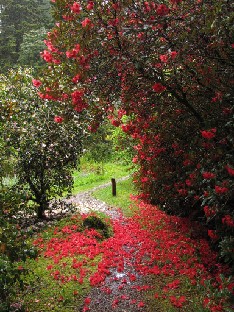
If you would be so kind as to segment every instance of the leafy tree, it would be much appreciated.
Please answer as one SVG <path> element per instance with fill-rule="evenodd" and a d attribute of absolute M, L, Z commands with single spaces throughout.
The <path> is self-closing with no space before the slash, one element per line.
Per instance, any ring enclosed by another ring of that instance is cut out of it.
<path fill-rule="evenodd" d="M 84 154 L 87 159 L 93 161 L 98 164 L 98 172 L 100 171 L 102 174 L 104 170 L 104 162 L 111 160 L 111 159 L 113 155 L 113 147 L 111 139 L 111 132 L 110 125 L 105 123 L 103 123 L 103 124 L 93 131 L 88 134 L 83 144 L 83 145 L 85 149 L 85 153 Z"/>
<path fill-rule="evenodd" d="M 168 212 L 194 218 L 207 223 L 209 236 L 215 244 L 223 238 L 233 235 L 234 220 L 233 211 L 233 177 L 234 173 L 233 152 L 233 62 L 233 35 L 231 2 L 227 0 L 214 2 L 173 0 L 165 1 L 76 1 L 65 0 L 55 2 L 55 17 L 58 22 L 46 41 L 48 49 L 41 54 L 48 65 L 48 70 L 44 72 L 44 85 L 42 89 L 42 97 L 56 101 L 61 111 L 60 99 L 65 96 L 68 107 L 72 107 L 82 114 L 88 110 L 91 115 L 96 115 L 97 123 L 102 115 L 108 115 L 113 124 L 124 127 L 126 133 L 136 140 L 135 150 L 137 154 L 134 160 L 140 165 L 136 177 L 137 183 L 142 192 L 142 198 L 164 207 Z M 122 119 L 123 114 L 129 118 L 127 122 Z"/>
<path fill-rule="evenodd" d="M 45 212 L 49 207 L 49 201 L 56 196 L 63 195 L 63 192 L 71 191 L 73 179 L 72 178 L 72 169 L 76 168 L 78 159 L 81 152 L 81 145 L 82 131 L 79 124 L 79 117 L 74 117 L 73 122 L 67 123 L 65 121 L 61 123 L 62 119 L 58 116 L 54 116 L 54 111 L 52 106 L 47 102 L 41 101 L 37 94 L 37 89 L 32 84 L 32 77 L 29 70 L 23 71 L 16 71 L 18 72 L 11 71 L 8 77 L 1 77 L 4 81 L 5 87 L 2 94 L 2 101 L 4 105 L 11 107 L 11 118 L 6 121 L 3 137 L 7 143 L 7 147 L 14 150 L 15 156 L 17 160 L 16 171 L 19 186 L 37 205 L 37 214 L 39 218 L 43 218 Z"/>
<path fill-rule="evenodd" d="M 21 43 L 22 45 L 24 35 L 28 33 L 32 30 L 36 30 L 44 27 L 48 29 L 51 25 L 52 19 L 50 13 L 50 7 L 49 0 L 45 0 L 41 1 L 37 0 L 1 0 L 0 5 L 0 21 L 1 19 L 0 28 L 0 61 L 1 73 L 8 69 L 16 65 L 19 57 L 20 49 Z"/>
<path fill-rule="evenodd" d="M 28 68 L 33 66 L 34 70 L 39 68 L 43 65 L 43 61 L 40 56 L 40 52 L 45 48 L 44 40 L 47 33 L 46 29 L 44 28 L 39 28 L 41 29 L 32 30 L 24 34 L 22 43 L 21 43 L 20 47 L 18 63 L 20 66 Z"/>

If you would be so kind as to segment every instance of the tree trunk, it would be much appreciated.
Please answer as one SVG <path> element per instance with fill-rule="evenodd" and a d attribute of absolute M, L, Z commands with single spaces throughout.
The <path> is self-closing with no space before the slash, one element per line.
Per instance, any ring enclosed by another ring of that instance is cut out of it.
<path fill-rule="evenodd" d="M 40 201 L 37 211 L 37 217 L 40 219 L 46 219 L 45 210 L 48 210 L 49 206 L 49 203 L 47 201 L 43 200 L 41 201 Z"/>

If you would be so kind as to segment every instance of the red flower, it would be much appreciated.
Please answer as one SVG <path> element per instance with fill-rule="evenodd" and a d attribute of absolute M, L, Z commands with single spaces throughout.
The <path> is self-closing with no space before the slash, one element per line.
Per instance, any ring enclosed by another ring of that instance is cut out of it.
<path fill-rule="evenodd" d="M 204 208 L 203 209 L 205 214 L 207 218 L 211 217 L 215 215 L 215 210 L 212 209 L 208 206 L 204 206 Z"/>
<path fill-rule="evenodd" d="M 209 172 L 203 172 L 202 174 L 203 178 L 209 180 L 207 179 L 212 179 L 216 177 L 217 176 L 213 173 Z"/>
<path fill-rule="evenodd" d="M 226 194 L 224 193 L 228 192 L 228 188 L 219 186 L 216 185 L 215 188 L 215 192 L 218 194 Z"/>
<path fill-rule="evenodd" d="M 53 58 L 50 52 L 46 50 L 45 49 L 42 53 L 41 51 L 41 55 L 43 59 L 47 62 L 52 62 L 53 60 Z"/>
<path fill-rule="evenodd" d="M 88 11 L 89 10 L 92 10 L 94 6 L 94 2 L 93 1 L 89 1 L 86 7 Z"/>
<path fill-rule="evenodd" d="M 136 305 L 140 308 L 145 306 L 144 302 L 141 301 Z"/>
<path fill-rule="evenodd" d="M 80 50 L 80 45 L 78 44 L 76 44 L 74 49 L 67 51 L 66 50 L 66 54 L 67 58 L 75 58 L 78 54 Z"/>
<path fill-rule="evenodd" d="M 72 78 L 72 82 L 75 83 L 76 83 L 80 80 L 81 76 L 82 75 L 78 74 Z"/>
<path fill-rule="evenodd" d="M 153 90 L 157 93 L 161 93 L 166 90 L 166 87 L 164 86 L 160 83 L 155 83 L 152 88 L 153 88 Z"/>
<path fill-rule="evenodd" d="M 174 59 L 175 59 L 178 53 L 178 52 L 175 51 L 171 51 L 170 53 L 172 61 Z"/>
<path fill-rule="evenodd" d="M 32 82 L 35 87 L 38 87 L 42 84 L 40 80 L 32 79 Z"/>
<path fill-rule="evenodd" d="M 234 227 L 234 222 L 233 218 L 229 215 L 225 215 L 222 219 L 222 223 L 228 225 L 230 227 Z"/>
<path fill-rule="evenodd" d="M 63 117 L 59 116 L 55 116 L 54 119 L 55 122 L 58 123 L 62 123 L 64 119 Z"/>
<path fill-rule="evenodd" d="M 156 11 L 158 15 L 162 16 L 168 14 L 170 10 L 169 9 L 166 5 L 162 4 L 161 4 L 157 7 Z"/>
<path fill-rule="evenodd" d="M 79 14 L 81 10 L 81 7 L 79 3 L 76 2 L 75 1 L 71 7 L 71 10 L 75 13 Z"/>
<path fill-rule="evenodd" d="M 234 169 L 227 165 L 226 167 L 225 167 L 228 172 L 228 173 L 230 176 L 234 176 Z"/>
<path fill-rule="evenodd" d="M 91 299 L 92 298 L 88 297 L 87 298 L 86 297 L 84 301 L 85 305 L 89 305 L 91 303 Z"/>
<path fill-rule="evenodd" d="M 218 235 L 217 235 L 215 230 L 208 230 L 208 236 L 213 240 L 217 240 L 219 238 Z"/>
<path fill-rule="evenodd" d="M 159 57 L 161 61 L 161 62 L 166 63 L 168 60 L 168 56 L 166 55 L 160 55 Z"/>
<path fill-rule="evenodd" d="M 186 301 L 186 297 L 184 296 L 180 296 L 182 297 L 177 298 L 174 296 L 170 296 L 169 298 L 172 304 L 177 307 L 179 308 L 183 306 L 183 305 Z"/>
<path fill-rule="evenodd" d="M 83 27 L 92 26 L 91 20 L 88 18 L 86 18 L 81 22 L 82 26 Z"/>
<path fill-rule="evenodd" d="M 209 130 L 205 130 L 201 131 L 202 137 L 207 139 L 211 139 L 215 137 L 216 129 L 217 128 L 213 128 Z"/>

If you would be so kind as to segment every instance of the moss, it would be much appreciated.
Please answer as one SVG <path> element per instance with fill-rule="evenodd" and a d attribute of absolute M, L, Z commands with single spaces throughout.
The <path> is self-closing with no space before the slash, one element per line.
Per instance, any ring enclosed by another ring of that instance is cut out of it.
<path fill-rule="evenodd" d="M 90 229 L 91 228 L 95 229 L 102 234 L 104 238 L 108 238 L 112 235 L 110 235 L 109 227 L 102 219 L 97 216 L 88 216 L 83 222 L 83 226 Z"/>

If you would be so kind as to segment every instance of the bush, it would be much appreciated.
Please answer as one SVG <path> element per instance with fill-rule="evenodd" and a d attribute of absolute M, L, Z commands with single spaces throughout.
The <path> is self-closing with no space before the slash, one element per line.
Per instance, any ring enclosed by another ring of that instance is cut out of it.
<path fill-rule="evenodd" d="M 10 311 L 10 306 L 12 302 L 12 298 L 15 293 L 17 287 L 23 287 L 23 284 L 21 274 L 26 273 L 20 269 L 22 268 L 17 266 L 17 261 L 26 261 L 27 258 L 35 258 L 37 255 L 37 250 L 27 243 L 27 239 L 23 230 L 20 226 L 19 211 L 23 212 L 25 208 L 25 203 L 22 197 L 22 194 L 17 193 L 17 188 L 10 188 L 2 187 L 0 195 L 0 282 L 1 286 L 0 299 L 0 311 Z"/>

